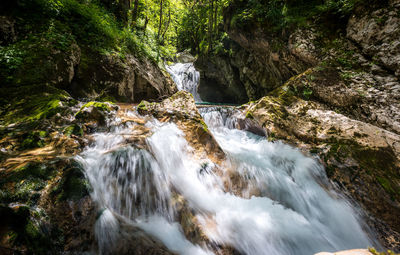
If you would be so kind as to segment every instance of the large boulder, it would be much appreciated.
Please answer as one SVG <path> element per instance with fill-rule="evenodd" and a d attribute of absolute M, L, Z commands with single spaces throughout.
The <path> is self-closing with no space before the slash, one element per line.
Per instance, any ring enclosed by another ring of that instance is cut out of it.
<path fill-rule="evenodd" d="M 97 99 L 98 98 L 107 99 L 109 98 L 121 102 L 139 102 L 144 99 L 156 101 L 173 94 L 178 90 L 173 82 L 156 64 L 145 58 L 140 59 L 128 54 L 123 60 L 119 56 L 109 55 L 100 55 L 96 53 L 86 53 L 85 58 L 78 66 L 76 75 L 69 89 L 72 95 L 81 98 Z"/>
<path fill-rule="evenodd" d="M 106 121 L 110 116 L 111 115 L 115 114 L 115 109 L 116 111 L 119 107 L 108 102 L 102 103 L 104 102 L 89 102 L 85 104 L 81 107 L 81 108 L 75 115 L 75 117 L 79 122 L 84 123 L 88 123 L 93 122 L 98 126 L 102 126 L 106 125 Z"/>
<path fill-rule="evenodd" d="M 159 103 L 150 103 L 146 101 L 142 101 L 137 107 L 139 113 L 145 114 L 149 114 L 164 122 L 173 121 L 186 135 L 186 139 L 195 150 L 199 158 L 209 158 L 216 163 L 219 163 L 225 159 L 225 155 L 208 128 L 197 109 L 193 96 L 189 92 L 183 91 L 179 91 L 179 92 Z"/>

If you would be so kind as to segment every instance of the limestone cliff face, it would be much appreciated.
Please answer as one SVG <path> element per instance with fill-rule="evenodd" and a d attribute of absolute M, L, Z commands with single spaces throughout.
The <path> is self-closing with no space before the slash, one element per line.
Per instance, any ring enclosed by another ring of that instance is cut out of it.
<path fill-rule="evenodd" d="M 243 31 L 237 28 L 231 27 L 231 22 L 230 9 L 228 8 L 225 12 L 224 18 L 225 30 L 228 34 L 231 41 L 225 42 L 232 54 L 222 53 L 215 55 L 202 57 L 197 60 L 196 66 L 201 73 L 204 82 L 200 83 L 199 90 L 200 94 L 205 93 L 210 80 L 215 84 L 211 88 L 226 91 L 231 100 L 236 99 L 238 103 L 245 98 L 252 100 L 258 99 L 279 86 L 293 76 L 304 71 L 318 62 L 318 50 L 312 42 L 316 37 L 315 31 L 311 29 L 301 29 L 297 30 L 291 34 L 286 34 L 278 37 L 266 34 L 260 29 L 255 29 L 252 31 Z"/>
<path fill-rule="evenodd" d="M 380 64 L 386 69 L 398 77 L 400 76 L 400 26 L 399 28 L 400 20 L 399 12 L 400 5 L 400 1 L 396 0 L 391 0 L 386 8 L 376 9 L 378 10 L 356 11 L 355 13 L 350 19 L 347 26 L 347 37 L 356 43 L 361 49 L 364 54 L 375 61 Z"/>

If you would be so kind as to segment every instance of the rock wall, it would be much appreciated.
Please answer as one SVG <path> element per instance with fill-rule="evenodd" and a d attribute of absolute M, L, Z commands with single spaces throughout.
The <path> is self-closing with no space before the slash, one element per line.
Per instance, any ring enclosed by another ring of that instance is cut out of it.
<path fill-rule="evenodd" d="M 221 53 L 214 55 L 201 57 L 194 63 L 201 73 L 203 80 L 199 87 L 200 95 L 202 90 L 208 90 L 207 86 L 224 91 L 231 100 L 235 99 L 238 104 L 247 97 L 250 100 L 256 100 L 281 85 L 291 77 L 306 70 L 307 68 L 316 64 L 319 60 L 316 48 L 312 41 L 316 38 L 315 31 L 307 29 L 301 29 L 297 30 L 291 34 L 274 37 L 266 34 L 260 29 L 255 29 L 252 31 L 243 31 L 237 28 L 231 27 L 230 7 L 225 11 L 224 20 L 224 29 L 228 34 L 230 39 L 224 42 L 225 50 L 231 53 Z M 210 85 L 210 80 L 213 85 Z"/>
<path fill-rule="evenodd" d="M 400 6 L 400 1 L 396 0 L 391 0 L 386 8 L 365 10 L 356 11 L 354 15 L 349 20 L 347 27 L 347 37 L 356 43 L 361 49 L 363 53 L 396 76 L 400 77 L 400 26 L 399 28 L 400 20 L 399 12 Z"/>

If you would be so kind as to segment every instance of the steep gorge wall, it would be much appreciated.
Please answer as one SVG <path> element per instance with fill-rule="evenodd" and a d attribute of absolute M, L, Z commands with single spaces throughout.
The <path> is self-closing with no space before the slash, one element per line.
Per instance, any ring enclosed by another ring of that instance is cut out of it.
<path fill-rule="evenodd" d="M 233 14 L 232 14 L 234 6 L 230 6 L 225 10 L 224 19 L 224 29 L 230 37 L 224 41 L 224 45 L 229 53 L 224 52 L 214 55 L 200 57 L 196 62 L 196 66 L 199 70 L 205 79 L 211 79 L 215 82 L 214 88 L 221 87 L 230 91 L 235 91 L 240 103 L 246 96 L 248 100 L 258 99 L 274 89 L 281 85 L 291 77 L 306 70 L 309 67 L 313 66 L 319 61 L 317 55 L 315 47 L 311 42 L 315 39 L 315 34 L 307 29 L 294 31 L 292 34 L 284 33 L 279 36 L 268 34 L 260 28 L 256 28 L 246 31 L 232 25 Z M 207 86 L 206 81 L 200 85 L 199 89 L 201 92 L 203 86 Z"/>

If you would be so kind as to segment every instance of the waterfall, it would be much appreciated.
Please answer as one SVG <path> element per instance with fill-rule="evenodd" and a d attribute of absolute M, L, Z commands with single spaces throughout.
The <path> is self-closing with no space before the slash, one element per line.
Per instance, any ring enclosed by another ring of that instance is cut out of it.
<path fill-rule="evenodd" d="M 243 254 L 259 254 L 308 255 L 323 251 L 334 251 L 355 248 L 364 248 L 376 244 L 373 238 L 352 206 L 345 198 L 331 189 L 323 168 L 316 160 L 306 157 L 296 149 L 279 142 L 269 142 L 264 138 L 243 130 L 236 129 L 236 110 L 209 108 L 199 110 L 218 143 L 227 155 L 225 165 L 217 166 L 207 158 L 195 158 L 183 132 L 174 123 L 160 123 L 154 119 L 146 124 L 154 133 L 146 139 L 146 148 L 139 148 L 124 141 L 124 134 L 130 133 L 134 126 L 117 127 L 110 133 L 99 133 L 94 136 L 94 143 L 77 158 L 83 164 L 88 179 L 93 187 L 92 196 L 102 210 L 96 224 L 96 235 L 101 255 L 112 253 L 113 246 L 121 239 L 131 234 L 129 228 L 125 231 L 120 225 L 129 225 L 142 230 L 160 241 L 170 250 L 179 254 L 219 254 L 221 246 L 231 247 Z M 202 242 L 196 243 L 186 238 L 178 216 L 179 212 L 176 204 L 177 196 L 186 201 L 186 205 L 193 214 L 206 237 Z M 227 187 L 222 177 L 230 171 L 239 176 L 238 180 L 231 180 L 231 186 Z M 243 188 L 234 190 L 235 182 L 243 183 Z M 222 169 L 222 174 L 215 173 L 217 168 Z"/>
<path fill-rule="evenodd" d="M 166 67 L 167 70 L 176 84 L 179 90 L 184 90 L 190 92 L 193 96 L 196 102 L 202 102 L 201 98 L 197 91 L 200 79 L 200 74 L 195 68 L 193 63 L 176 63 Z"/>

